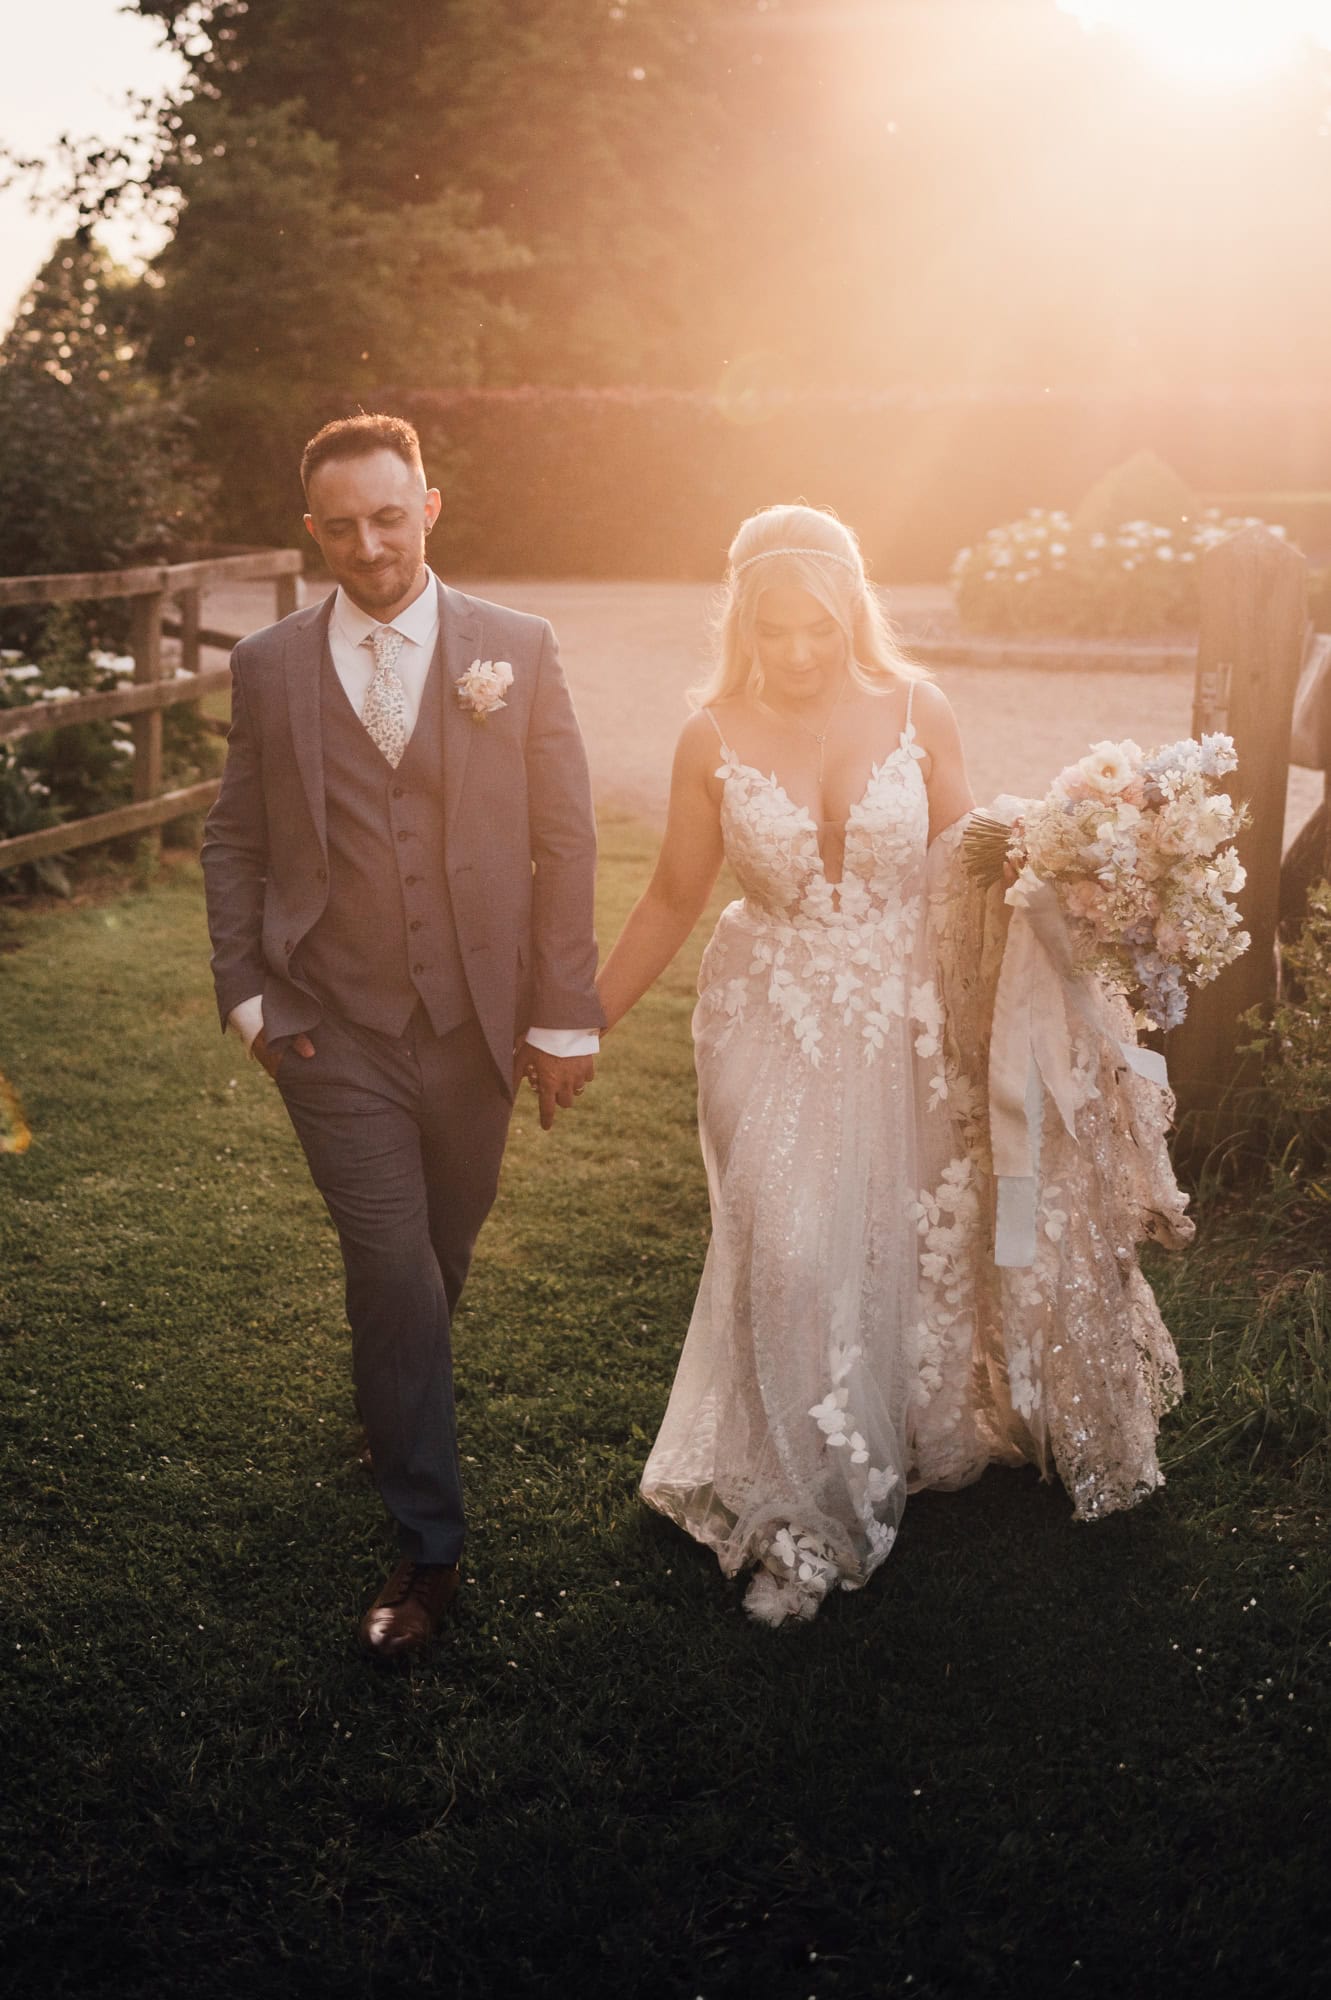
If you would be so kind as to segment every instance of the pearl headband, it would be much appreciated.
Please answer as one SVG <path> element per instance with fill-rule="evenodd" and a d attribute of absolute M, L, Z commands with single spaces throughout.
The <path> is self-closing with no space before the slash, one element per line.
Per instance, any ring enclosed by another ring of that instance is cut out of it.
<path fill-rule="evenodd" d="M 829 549 L 798 547 L 780 547 L 762 551 L 733 566 L 732 574 L 737 575 L 758 562 L 781 557 L 806 557 L 831 560 L 850 570 L 858 577 L 859 565 L 851 558 Z"/>

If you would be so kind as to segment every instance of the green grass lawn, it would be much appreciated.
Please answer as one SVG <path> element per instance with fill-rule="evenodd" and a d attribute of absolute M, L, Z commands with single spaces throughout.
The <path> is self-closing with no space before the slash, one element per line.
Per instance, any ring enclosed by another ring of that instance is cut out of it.
<path fill-rule="evenodd" d="M 639 1505 L 634 1482 L 663 1406 L 706 1245 L 706 1196 L 696 1149 L 688 1027 L 697 945 L 609 1044 L 595 1090 L 547 1137 L 524 1099 L 458 1328 L 458 1394 L 472 1524 L 460 1614 L 428 1664 L 384 1674 L 359 1659 L 354 1625 L 394 1552 L 378 1503 L 355 1461 L 337 1249 L 274 1091 L 216 1028 L 198 872 L 186 862 L 141 892 L 46 912 L 0 913 L 0 1064 L 20 1090 L 35 1137 L 27 1155 L 0 1157 L 0 1376 L 5 1488 L 0 1982 L 16 1995 L 245 1995 L 662 1996 L 662 2000 L 1005 1995 L 1312 1995 L 1329 1974 L 1327 1903 L 1331 1572 L 1311 1441 L 1262 1406 L 1252 1335 L 1270 1242 L 1233 1214 L 1158 1273 L 1196 1392 L 1168 1426 L 1169 1488 L 1136 1513 L 1087 1528 L 1032 1474 L 993 1471 L 963 1495 L 916 1498 L 886 1570 L 796 1632 L 752 1627 L 710 1557 Z M 603 936 L 613 936 L 650 863 L 651 837 L 614 820 L 605 826 Z M 1306 1368 L 1318 1298 L 1308 1257 L 1279 1336 Z"/>

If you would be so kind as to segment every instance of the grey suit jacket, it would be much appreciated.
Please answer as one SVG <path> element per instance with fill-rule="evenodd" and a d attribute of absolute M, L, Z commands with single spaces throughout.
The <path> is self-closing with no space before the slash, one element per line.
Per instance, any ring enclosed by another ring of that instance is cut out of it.
<path fill-rule="evenodd" d="M 446 675 L 442 751 L 446 823 L 445 864 L 459 943 L 471 1000 L 506 1088 L 511 1088 L 512 1051 L 528 1026 L 596 1028 L 604 1019 L 593 985 L 597 957 L 593 921 L 595 835 L 586 758 L 550 626 L 543 620 L 474 598 L 439 583 L 441 651 Z M 311 1028 L 320 1016 L 315 998 L 288 975 L 291 957 L 326 905 L 328 882 L 320 710 L 320 678 L 332 598 L 243 639 L 232 654 L 232 721 L 220 794 L 207 818 L 202 853 L 217 1002 L 224 1028 L 232 1007 L 262 992 L 266 1034 L 275 1038 Z M 476 659 L 509 661 L 514 677 L 504 707 L 478 722 L 455 699 L 455 683 Z"/>

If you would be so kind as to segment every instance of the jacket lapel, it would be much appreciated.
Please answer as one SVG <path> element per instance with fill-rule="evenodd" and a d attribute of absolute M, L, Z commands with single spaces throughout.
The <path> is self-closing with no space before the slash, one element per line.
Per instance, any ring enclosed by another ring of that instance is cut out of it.
<path fill-rule="evenodd" d="M 312 609 L 307 619 L 292 628 L 287 639 L 283 662 L 288 709 L 295 759 L 321 850 L 327 855 L 326 812 L 322 750 L 321 697 L 322 665 L 335 592 L 323 604 Z"/>
<path fill-rule="evenodd" d="M 451 830 L 460 804 L 467 759 L 475 726 L 459 704 L 455 692 L 458 681 L 479 655 L 480 625 L 471 600 L 439 582 L 440 614 L 440 651 L 444 671 L 442 727 L 443 776 L 447 832 Z"/>

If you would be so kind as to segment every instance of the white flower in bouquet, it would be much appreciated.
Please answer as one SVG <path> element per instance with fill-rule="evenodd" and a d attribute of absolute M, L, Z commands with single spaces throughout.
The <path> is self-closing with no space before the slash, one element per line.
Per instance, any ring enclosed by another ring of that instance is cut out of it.
<path fill-rule="evenodd" d="M 1093 973 L 1135 1002 L 1149 1027 L 1177 1026 L 1186 1013 L 1186 987 L 1207 984 L 1248 947 L 1232 897 L 1244 886 L 1244 871 L 1231 844 L 1246 816 L 1227 794 L 1207 788 L 1237 764 L 1232 739 L 1218 734 L 1178 742 L 1145 755 L 1135 741 L 1101 742 L 1058 775 L 1048 795 L 1008 827 L 978 814 L 966 841 L 974 873 L 992 881 L 1005 859 L 1055 887 L 1078 970 Z"/>
<path fill-rule="evenodd" d="M 1081 783 L 1079 789 L 1068 793 L 1071 797 L 1097 795 L 1109 797 L 1124 793 L 1136 777 L 1140 767 L 1141 753 L 1137 745 L 1129 740 L 1119 744 L 1103 741 L 1095 745 L 1071 770 L 1079 775 Z"/>

